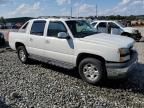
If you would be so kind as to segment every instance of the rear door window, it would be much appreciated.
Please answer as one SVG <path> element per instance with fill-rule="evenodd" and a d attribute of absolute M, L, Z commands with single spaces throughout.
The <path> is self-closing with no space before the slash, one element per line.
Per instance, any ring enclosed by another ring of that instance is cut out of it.
<path fill-rule="evenodd" d="M 30 34 L 34 35 L 43 36 L 45 27 L 46 21 L 34 21 L 32 25 L 32 27 L 30 33 Z"/>
<path fill-rule="evenodd" d="M 98 22 L 95 22 L 91 24 L 94 28 L 95 27 L 97 23 Z"/>
<path fill-rule="evenodd" d="M 107 23 L 105 22 L 100 22 L 98 25 L 98 27 L 102 28 L 106 28 L 107 27 Z"/>

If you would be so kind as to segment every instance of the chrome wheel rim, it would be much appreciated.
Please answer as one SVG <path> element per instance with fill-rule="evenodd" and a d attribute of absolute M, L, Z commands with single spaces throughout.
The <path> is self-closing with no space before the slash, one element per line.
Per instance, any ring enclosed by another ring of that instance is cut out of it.
<path fill-rule="evenodd" d="M 84 75 L 88 80 L 93 81 L 97 80 L 99 76 L 99 72 L 95 65 L 93 64 L 89 64 L 91 63 L 87 64 L 83 67 L 83 71 Z"/>
<path fill-rule="evenodd" d="M 26 60 L 26 56 L 24 51 L 22 50 L 19 51 L 19 56 L 21 60 L 21 61 L 25 61 Z"/>

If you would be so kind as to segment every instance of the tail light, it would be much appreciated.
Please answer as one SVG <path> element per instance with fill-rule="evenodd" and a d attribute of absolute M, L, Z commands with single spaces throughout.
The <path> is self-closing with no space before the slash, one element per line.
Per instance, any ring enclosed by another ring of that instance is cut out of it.
<path fill-rule="evenodd" d="M 121 48 L 120 50 L 119 48 L 120 56 L 120 62 L 125 62 L 129 60 L 130 60 L 130 49 L 128 48 Z"/>

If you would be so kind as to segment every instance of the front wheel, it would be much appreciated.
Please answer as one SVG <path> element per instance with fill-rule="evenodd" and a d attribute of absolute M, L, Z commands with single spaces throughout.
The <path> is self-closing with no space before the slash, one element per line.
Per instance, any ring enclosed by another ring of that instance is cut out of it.
<path fill-rule="evenodd" d="M 17 52 L 19 60 L 23 63 L 25 64 L 28 63 L 28 54 L 24 46 L 21 46 L 17 48 Z"/>
<path fill-rule="evenodd" d="M 94 58 L 87 58 L 83 60 L 82 60 L 79 65 L 79 73 L 82 79 L 87 82 L 91 84 L 95 84 L 94 85 L 98 84 L 102 82 L 106 79 L 106 71 L 105 67 L 101 61 Z"/>

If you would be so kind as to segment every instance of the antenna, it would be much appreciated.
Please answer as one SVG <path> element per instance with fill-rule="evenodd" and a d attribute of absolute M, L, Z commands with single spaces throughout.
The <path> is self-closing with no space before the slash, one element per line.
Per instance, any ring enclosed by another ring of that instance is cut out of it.
<path fill-rule="evenodd" d="M 97 18 L 98 16 L 98 8 L 97 3 L 95 9 L 96 9 L 95 11 L 96 13 L 95 12 Z"/>

